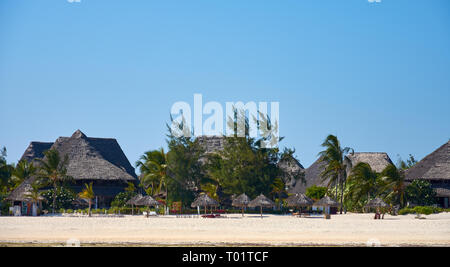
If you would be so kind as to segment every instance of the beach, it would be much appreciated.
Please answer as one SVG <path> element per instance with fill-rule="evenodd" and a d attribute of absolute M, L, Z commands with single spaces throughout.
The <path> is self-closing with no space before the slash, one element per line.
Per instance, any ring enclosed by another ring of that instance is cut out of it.
<path fill-rule="evenodd" d="M 254 214 L 243 217 L 239 214 L 228 214 L 226 218 L 178 218 L 174 215 L 153 217 L 135 216 L 111 217 L 77 217 L 55 216 L 27 217 L 0 217 L 0 244 L 31 245 L 63 245 L 69 240 L 79 241 L 81 245 L 115 245 L 166 246 L 322 246 L 450 246 L 450 213 L 426 215 L 426 219 L 414 219 L 415 215 L 392 216 L 386 215 L 384 220 L 373 220 L 373 214 L 356 214 L 332 215 L 330 221 L 319 217 L 311 218 L 300 218 L 288 215 L 264 215 L 263 219 Z"/>

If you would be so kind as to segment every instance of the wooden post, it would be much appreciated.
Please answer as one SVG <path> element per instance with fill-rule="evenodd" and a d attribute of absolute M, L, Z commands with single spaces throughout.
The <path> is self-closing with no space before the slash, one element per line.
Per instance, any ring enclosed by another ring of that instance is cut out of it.
<path fill-rule="evenodd" d="M 260 206 L 261 218 L 263 218 L 262 213 L 262 205 Z"/>

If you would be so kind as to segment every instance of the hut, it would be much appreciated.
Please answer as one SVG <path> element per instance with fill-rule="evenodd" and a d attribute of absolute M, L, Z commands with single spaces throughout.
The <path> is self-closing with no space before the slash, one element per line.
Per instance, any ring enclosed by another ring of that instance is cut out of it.
<path fill-rule="evenodd" d="M 376 208 L 375 220 L 376 219 L 380 219 L 380 213 L 380 209 L 384 208 L 388 208 L 389 206 L 388 204 L 384 202 L 381 198 L 377 198 L 370 200 L 365 206 L 365 207 L 370 208 Z M 383 215 L 381 218 L 385 219 L 384 218 L 384 213 L 383 211 Z"/>
<path fill-rule="evenodd" d="M 324 180 L 321 176 L 321 174 L 325 168 L 326 164 L 319 158 L 309 167 L 305 171 L 305 183 L 298 182 L 293 189 L 288 190 L 289 193 L 306 193 L 306 189 L 314 185 L 318 186 L 327 187 L 330 180 Z M 387 153 L 381 152 L 356 152 L 352 155 L 347 155 L 351 161 L 352 166 L 354 166 L 360 162 L 364 162 L 369 164 L 374 171 L 380 172 L 389 165 L 393 164 Z M 347 170 L 348 174 L 351 170 Z"/>
<path fill-rule="evenodd" d="M 271 200 L 266 197 L 262 194 L 261 193 L 258 197 L 251 201 L 248 205 L 250 207 L 260 207 L 260 210 L 261 218 L 263 218 L 262 213 L 262 208 L 265 207 L 274 207 L 275 205 L 275 203 Z"/>
<path fill-rule="evenodd" d="M 304 194 L 300 193 L 297 193 L 290 196 L 286 199 L 288 206 L 293 207 L 298 207 L 300 208 L 300 212 L 302 211 L 301 208 L 304 207 L 309 207 L 313 205 L 314 203 L 315 202 Z"/>
<path fill-rule="evenodd" d="M 204 207 L 205 209 L 205 215 L 207 212 L 207 207 L 215 207 L 219 206 L 219 203 L 215 200 L 210 197 L 206 194 L 202 194 L 198 196 L 191 205 L 192 208 L 199 207 Z"/>
<path fill-rule="evenodd" d="M 333 199 L 327 196 L 325 196 L 314 204 L 316 206 L 320 206 L 324 208 L 324 218 L 326 219 L 330 219 L 330 215 L 329 208 L 332 207 L 338 207 L 339 205 L 340 204 Z"/>
<path fill-rule="evenodd" d="M 409 183 L 417 179 L 421 179 L 429 181 L 433 189 L 435 190 L 438 203 L 441 207 L 447 208 L 449 207 L 450 189 L 450 141 L 449 141 L 425 157 L 405 172 L 405 179 L 407 183 Z"/>
<path fill-rule="evenodd" d="M 32 191 L 32 184 L 38 179 L 34 176 L 29 178 L 22 183 L 6 197 L 6 200 L 11 202 L 12 212 L 14 216 L 34 216 L 38 215 L 38 210 L 42 210 L 42 201 L 44 201 L 44 197 L 40 197 L 37 203 L 32 200 L 29 195 Z"/>
<path fill-rule="evenodd" d="M 244 216 L 244 208 L 247 207 L 250 202 L 250 198 L 244 193 L 238 196 L 239 197 L 234 198 L 232 202 L 232 206 L 236 207 L 240 207 L 242 210 L 242 216 Z"/>
<path fill-rule="evenodd" d="M 104 207 L 109 207 L 112 200 L 118 193 L 123 192 L 130 182 L 137 184 L 139 182 L 134 169 L 123 152 L 116 139 L 108 138 L 98 138 L 88 137 L 78 129 L 73 133 L 71 137 L 59 137 L 54 143 L 31 142 L 21 159 L 31 162 L 37 159 L 45 159 L 43 152 L 49 149 L 54 149 L 58 151 L 61 157 L 68 156 L 69 160 L 66 174 L 74 178 L 74 183 L 68 186 L 77 193 L 82 191 L 84 184 L 93 183 L 93 189 L 96 195 L 97 206 L 101 208 Z"/>

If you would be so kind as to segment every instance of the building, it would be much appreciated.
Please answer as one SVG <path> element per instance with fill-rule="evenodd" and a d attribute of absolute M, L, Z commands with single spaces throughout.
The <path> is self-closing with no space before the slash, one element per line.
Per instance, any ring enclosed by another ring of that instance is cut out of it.
<path fill-rule="evenodd" d="M 108 138 L 98 138 L 88 137 L 78 129 L 71 137 L 59 137 L 54 143 L 35 142 L 31 142 L 29 146 L 24 153 L 21 160 L 26 160 L 30 162 L 36 162 L 36 159 L 45 159 L 43 152 L 49 149 L 56 149 L 62 158 L 67 155 L 69 160 L 67 168 L 67 174 L 73 178 L 73 183 L 69 183 L 68 187 L 77 193 L 83 189 L 85 184 L 93 183 L 93 189 L 96 196 L 94 203 L 100 208 L 105 207 L 109 207 L 112 200 L 119 192 L 123 192 L 130 181 L 136 185 L 139 183 L 134 169 L 123 152 L 116 139 Z M 10 197 L 23 195 L 19 189 L 22 185 L 10 194 Z M 13 200 L 16 204 L 20 204 L 20 199 L 18 198 Z M 23 184 L 31 182 L 27 180 Z M 27 203 L 21 203 L 22 206 Z"/>
<path fill-rule="evenodd" d="M 433 189 L 435 190 L 439 205 L 446 208 L 449 208 L 450 188 L 450 141 L 449 141 L 443 145 L 414 165 L 405 172 L 405 180 L 408 182 L 418 179 L 423 179 L 429 181 Z"/>
<path fill-rule="evenodd" d="M 314 185 L 318 186 L 327 187 L 329 180 L 323 180 L 321 174 L 325 168 L 326 162 L 321 162 L 319 158 L 309 167 L 305 171 L 305 179 L 306 183 L 298 182 L 296 183 L 295 187 L 290 190 L 289 189 L 289 193 L 305 193 L 306 189 Z M 348 157 L 351 161 L 352 167 L 361 162 L 364 162 L 370 165 L 373 170 L 377 172 L 380 172 L 389 165 L 393 164 L 390 158 L 387 153 L 381 152 L 356 152 L 352 154 L 348 155 Z M 350 170 L 347 170 L 348 173 Z"/>

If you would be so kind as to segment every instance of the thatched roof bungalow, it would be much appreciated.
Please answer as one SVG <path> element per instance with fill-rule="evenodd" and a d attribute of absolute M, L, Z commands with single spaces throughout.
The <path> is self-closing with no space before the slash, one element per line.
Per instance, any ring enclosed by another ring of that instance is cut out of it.
<path fill-rule="evenodd" d="M 411 182 L 417 179 L 423 179 L 429 181 L 436 192 L 439 204 L 445 208 L 449 208 L 450 188 L 450 141 L 449 141 L 425 157 L 405 172 L 405 177 L 406 181 Z"/>
<path fill-rule="evenodd" d="M 298 182 L 296 183 L 295 187 L 287 191 L 290 193 L 305 193 L 306 189 L 314 185 L 326 187 L 330 180 L 323 180 L 321 176 L 326 164 L 325 162 L 321 162 L 320 157 L 309 167 L 305 171 L 305 179 L 306 183 Z M 352 166 L 354 166 L 359 163 L 362 162 L 368 163 L 371 167 L 371 168 L 377 172 L 381 172 L 384 168 L 393 163 L 387 153 L 381 152 L 356 152 L 352 155 L 349 155 L 349 159 L 351 160 Z"/>
<path fill-rule="evenodd" d="M 23 160 L 32 161 L 38 158 L 45 158 L 43 152 L 49 149 L 54 149 L 58 151 L 61 157 L 68 156 L 69 160 L 67 168 L 67 174 L 74 178 L 75 182 L 70 187 L 76 192 L 80 192 L 85 184 L 93 182 L 93 188 L 94 192 L 97 197 L 99 207 L 107 207 L 117 193 L 124 191 L 129 182 L 137 184 L 138 180 L 134 169 L 123 152 L 116 139 L 110 138 L 98 138 L 88 137 L 78 129 L 71 137 L 60 137 L 53 143 L 31 142 L 22 157 Z"/>

